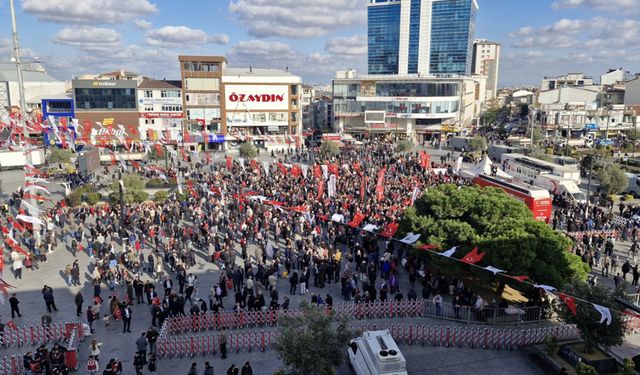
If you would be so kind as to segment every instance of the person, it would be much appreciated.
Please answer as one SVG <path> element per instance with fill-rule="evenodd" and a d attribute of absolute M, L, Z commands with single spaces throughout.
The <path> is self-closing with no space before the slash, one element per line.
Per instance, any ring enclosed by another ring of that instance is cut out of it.
<path fill-rule="evenodd" d="M 123 327 L 123 333 L 128 332 L 126 333 L 131 333 L 131 329 L 130 331 L 132 317 L 131 316 L 131 310 L 126 301 L 123 305 L 122 313 Z"/>
<path fill-rule="evenodd" d="M 90 355 L 88 358 L 86 366 L 87 371 L 89 375 L 97 375 L 99 370 L 99 364 L 97 360 L 94 357 Z"/>
<path fill-rule="evenodd" d="M 439 316 L 441 315 L 441 305 L 443 300 L 441 295 L 438 293 L 437 292 L 433 299 L 433 302 L 435 306 L 436 311 L 436 315 Z"/>
<path fill-rule="evenodd" d="M 239 369 L 234 365 L 236 364 L 232 364 L 229 368 L 226 373 L 228 375 L 238 375 L 239 373 Z"/>
<path fill-rule="evenodd" d="M 142 375 L 143 367 L 144 367 L 145 361 L 141 352 L 137 352 L 134 356 L 133 363 L 135 369 L 136 375 Z"/>
<path fill-rule="evenodd" d="M 18 317 L 22 317 L 21 316 L 18 304 L 20 303 L 16 296 L 16 293 L 13 293 L 11 298 L 9 299 L 12 319 L 14 319 L 16 314 Z"/>
<path fill-rule="evenodd" d="M 52 311 L 52 309 L 57 312 L 58 310 L 55 304 L 55 302 L 52 288 L 46 285 L 44 285 L 41 292 L 46 305 L 47 310 L 50 314 Z"/>
<path fill-rule="evenodd" d="M 191 365 L 189 372 L 188 371 L 187 375 L 197 375 L 197 363 L 195 362 L 194 361 Z"/>
<path fill-rule="evenodd" d="M 75 297 L 76 313 L 77 317 L 80 317 L 82 314 L 82 306 L 84 301 L 83 298 L 82 291 L 80 290 L 79 289 Z"/>
<path fill-rule="evenodd" d="M 221 357 L 222 359 L 226 359 L 227 357 L 227 336 L 225 332 L 224 331 L 220 337 L 220 347 Z"/>
<path fill-rule="evenodd" d="M 206 361 L 204 365 L 205 366 L 204 370 L 203 375 L 214 375 L 214 370 L 212 366 L 211 366 L 209 361 Z"/>
<path fill-rule="evenodd" d="M 96 316 L 92 307 L 93 306 L 88 306 L 86 313 L 87 321 L 90 328 L 90 331 L 93 335 L 94 331 L 93 322 L 95 321 L 96 317 Z"/>
<path fill-rule="evenodd" d="M 146 363 L 146 354 L 148 343 L 148 341 L 146 337 L 147 333 L 146 331 L 142 331 L 141 336 L 135 342 L 137 350 L 137 353 L 140 353 L 142 357 L 143 363 Z"/>
<path fill-rule="evenodd" d="M 155 375 L 157 370 L 157 360 L 155 354 L 151 354 L 149 360 L 148 365 L 148 369 L 151 375 Z"/>
<path fill-rule="evenodd" d="M 243 367 L 242 366 L 241 375 L 253 375 L 253 370 L 248 360 Z"/>
<path fill-rule="evenodd" d="M 100 348 L 103 344 L 94 339 L 91 343 L 89 347 L 90 356 L 94 358 L 97 362 L 99 360 L 99 356 L 101 352 Z"/>
<path fill-rule="evenodd" d="M 156 343 L 159 336 L 159 332 L 152 326 L 147 330 L 146 335 L 146 339 L 148 340 L 149 346 L 149 353 L 152 354 L 156 354 L 157 350 Z"/>

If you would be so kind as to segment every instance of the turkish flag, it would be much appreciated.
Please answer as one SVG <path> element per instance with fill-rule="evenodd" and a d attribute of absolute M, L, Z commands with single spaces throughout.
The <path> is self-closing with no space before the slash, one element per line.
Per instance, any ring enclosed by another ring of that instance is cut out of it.
<path fill-rule="evenodd" d="M 328 163 L 327 165 L 329 173 L 329 174 L 333 174 L 337 176 L 339 175 L 339 166 L 336 164 L 332 164 Z"/>
<path fill-rule="evenodd" d="M 291 169 L 291 174 L 295 177 L 299 177 L 301 173 L 302 172 L 300 167 L 298 164 L 294 164 L 292 168 Z"/>
<path fill-rule="evenodd" d="M 359 226 L 364 219 L 365 217 L 365 215 L 361 213 L 356 213 L 352 219 L 347 225 L 354 228 L 359 227 Z"/>
<path fill-rule="evenodd" d="M 429 168 L 430 164 L 430 160 L 431 158 L 429 154 L 428 154 L 424 151 L 420 151 L 420 163 L 423 168 L 424 169 L 425 169 Z"/>
<path fill-rule="evenodd" d="M 359 163 L 357 162 L 353 164 L 353 168 L 356 172 L 357 173 L 360 175 L 362 175 L 361 167 Z"/>
<path fill-rule="evenodd" d="M 522 276 L 506 276 L 516 280 L 523 282 L 530 279 L 529 276 L 524 275 Z"/>
<path fill-rule="evenodd" d="M 226 162 L 226 166 L 228 170 L 231 170 L 232 168 L 232 161 L 231 157 L 228 156 L 225 158 Z"/>
<path fill-rule="evenodd" d="M 251 159 L 253 160 L 250 160 L 250 164 L 253 169 L 260 175 L 260 168 L 256 160 L 255 159 Z"/>
<path fill-rule="evenodd" d="M 287 169 L 283 164 L 279 162 L 277 165 L 281 172 L 282 173 L 285 175 L 287 174 Z"/>
<path fill-rule="evenodd" d="M 163 152 L 162 148 L 160 144 L 156 143 L 154 146 L 157 154 L 161 159 L 163 156 Z"/>
<path fill-rule="evenodd" d="M 393 237 L 393 235 L 397 232 L 399 225 L 398 223 L 394 222 L 388 224 L 387 225 L 384 229 L 380 234 L 381 235 L 385 237 Z"/>
<path fill-rule="evenodd" d="M 473 264 L 477 263 L 484 257 L 485 253 L 478 253 L 478 251 L 477 247 L 474 247 L 471 252 L 470 252 L 461 259 L 462 262 L 469 264 Z"/>
<path fill-rule="evenodd" d="M 322 178 L 323 174 L 322 173 L 321 167 L 318 165 L 314 165 L 313 169 L 313 173 L 316 178 Z"/>
<path fill-rule="evenodd" d="M 25 229 L 19 222 L 15 220 L 11 217 L 7 217 L 7 221 L 13 225 L 13 228 L 17 229 L 18 231 L 23 232 Z M 27 195 L 26 193 L 25 196 Z"/>
<path fill-rule="evenodd" d="M 435 244 L 424 244 L 417 247 L 417 248 L 421 250 L 431 250 L 440 249 L 440 246 Z"/>
<path fill-rule="evenodd" d="M 325 184 L 324 179 L 320 178 L 319 180 L 318 178 L 318 193 L 317 198 L 318 200 L 322 200 L 324 194 L 324 190 Z"/>
<path fill-rule="evenodd" d="M 558 297 L 566 304 L 568 310 L 575 316 L 577 315 L 577 308 L 575 300 L 576 299 L 572 297 L 562 293 L 558 293 Z"/>

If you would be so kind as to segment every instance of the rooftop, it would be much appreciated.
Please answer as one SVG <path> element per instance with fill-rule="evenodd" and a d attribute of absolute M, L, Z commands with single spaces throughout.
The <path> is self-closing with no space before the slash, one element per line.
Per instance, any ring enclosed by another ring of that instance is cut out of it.
<path fill-rule="evenodd" d="M 62 82 L 55 78 L 44 71 L 23 70 L 23 78 L 24 82 Z M 4 66 L 0 66 L 0 81 L 17 82 L 17 72 L 14 64 L 12 69 L 7 69 L 6 70 Z"/>
<path fill-rule="evenodd" d="M 223 70 L 223 75 L 228 76 L 251 77 L 249 76 L 270 77 L 297 77 L 296 75 L 284 70 L 276 69 L 266 69 L 247 67 L 249 68 L 227 68 Z"/>
<path fill-rule="evenodd" d="M 138 89 L 181 89 L 182 85 L 181 81 L 177 80 L 159 80 L 147 79 L 138 85 Z"/>

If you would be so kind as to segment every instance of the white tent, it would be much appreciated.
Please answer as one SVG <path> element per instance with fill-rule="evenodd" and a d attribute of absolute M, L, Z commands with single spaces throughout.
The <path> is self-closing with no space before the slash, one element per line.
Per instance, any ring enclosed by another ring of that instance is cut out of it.
<path fill-rule="evenodd" d="M 492 167 L 494 164 L 487 155 L 480 163 L 473 167 L 462 171 L 461 173 L 463 177 L 473 178 L 481 174 L 492 175 Z M 498 166 L 497 171 L 495 176 L 508 179 L 514 178 L 502 170 Z"/>

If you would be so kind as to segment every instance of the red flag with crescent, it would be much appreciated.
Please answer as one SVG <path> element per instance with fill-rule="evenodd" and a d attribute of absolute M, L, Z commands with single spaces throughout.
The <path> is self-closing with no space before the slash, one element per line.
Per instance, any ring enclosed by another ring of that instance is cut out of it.
<path fill-rule="evenodd" d="M 575 316 L 577 315 L 577 308 L 576 303 L 574 298 L 563 293 L 558 293 L 558 297 L 566 304 L 568 310 Z"/>
<path fill-rule="evenodd" d="M 485 253 L 478 253 L 478 251 L 477 247 L 474 247 L 471 252 L 470 252 L 461 259 L 462 262 L 469 264 L 473 264 L 477 263 L 484 257 Z"/>

